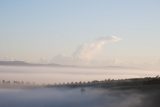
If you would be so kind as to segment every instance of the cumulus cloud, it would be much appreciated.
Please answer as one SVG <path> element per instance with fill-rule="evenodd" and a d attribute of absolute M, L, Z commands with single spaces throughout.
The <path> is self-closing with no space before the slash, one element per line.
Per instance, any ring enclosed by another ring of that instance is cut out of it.
<path fill-rule="evenodd" d="M 119 37 L 115 36 L 110 36 L 106 37 L 101 37 L 96 39 L 91 42 L 85 43 L 83 44 L 75 50 L 71 56 L 67 56 L 62 54 L 60 54 L 56 56 L 52 59 L 52 62 L 61 64 L 70 65 L 83 65 L 90 64 L 88 65 L 92 64 L 92 63 L 94 59 L 97 55 L 98 53 L 102 52 L 103 47 L 107 44 L 114 43 L 115 43 L 121 40 Z"/>
<path fill-rule="evenodd" d="M 83 44 L 83 45 L 78 48 L 77 49 L 74 53 L 73 56 L 74 58 L 85 61 L 89 62 L 90 61 L 97 55 L 97 53 L 101 52 L 101 51 L 104 46 L 105 45 L 110 43 L 114 43 L 120 41 L 121 39 L 116 36 L 110 36 L 108 37 L 101 37 L 97 39 L 92 42 Z"/>

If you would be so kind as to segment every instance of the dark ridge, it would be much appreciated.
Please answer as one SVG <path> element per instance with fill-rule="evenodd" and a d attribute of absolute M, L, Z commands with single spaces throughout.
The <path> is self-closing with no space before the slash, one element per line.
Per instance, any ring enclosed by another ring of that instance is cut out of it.
<path fill-rule="evenodd" d="M 41 87 L 56 88 L 86 88 L 84 87 L 92 88 L 96 88 L 113 89 L 139 89 L 137 90 L 146 89 L 144 90 L 151 89 L 160 89 L 160 77 L 158 76 L 154 77 L 150 77 L 140 78 L 121 79 L 116 80 L 112 79 L 107 79 L 100 81 L 96 80 L 84 82 L 80 81 L 80 82 L 61 83 L 55 84 L 46 84 L 48 85 L 43 84 L 39 85 L 41 84 L 37 85 Z M 34 87 L 35 86 L 37 87 L 36 83 L 32 82 L 16 81 L 17 80 L 12 81 L 8 80 L 0 80 L 0 87 L 13 87 L 30 86 Z"/>
<path fill-rule="evenodd" d="M 158 76 L 154 77 L 150 77 L 140 78 L 122 79 L 115 80 L 113 79 L 108 79 L 100 81 L 96 80 L 87 82 L 80 82 L 82 81 L 78 82 L 65 83 L 61 83 L 52 85 L 47 85 L 47 87 L 61 87 L 76 88 L 88 87 L 99 88 L 105 88 L 120 89 L 144 89 L 144 87 L 147 89 L 157 88 L 160 89 L 160 77 Z"/>
<path fill-rule="evenodd" d="M 43 64 L 39 63 L 30 63 L 23 61 L 0 61 L 0 66 L 41 66 L 56 67 L 67 67 L 80 68 L 84 68 L 89 69 L 93 68 L 100 69 L 123 69 L 121 68 L 125 69 L 129 69 L 131 68 L 134 69 L 138 69 L 136 67 L 132 67 L 120 66 L 84 66 L 80 65 L 82 66 L 78 65 L 65 65 L 54 63 Z"/>
<path fill-rule="evenodd" d="M 62 66 L 59 64 L 52 64 L 54 63 L 50 64 L 38 64 L 30 63 L 23 61 L 0 61 L 0 65 L 7 66 Z"/>

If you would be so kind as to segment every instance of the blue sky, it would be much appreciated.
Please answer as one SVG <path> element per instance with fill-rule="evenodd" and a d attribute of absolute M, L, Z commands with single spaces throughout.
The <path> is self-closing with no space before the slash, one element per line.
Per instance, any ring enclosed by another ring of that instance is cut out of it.
<path fill-rule="evenodd" d="M 144 63 L 145 63 L 155 59 L 155 63 L 160 62 L 160 52 L 159 48 L 160 44 L 160 30 L 159 32 L 160 24 L 160 0 L 94 0 L 0 0 L 0 59 L 10 59 L 23 60 L 32 62 L 36 62 L 42 60 L 40 59 L 51 60 L 56 56 L 62 54 L 69 57 L 73 54 L 78 47 L 83 44 L 104 36 L 110 36 L 115 35 L 123 39 L 123 40 L 116 43 L 105 46 L 100 54 L 96 56 L 96 60 L 106 59 L 104 60 L 118 59 L 119 62 Z M 132 60 L 136 58 L 136 62 Z"/>

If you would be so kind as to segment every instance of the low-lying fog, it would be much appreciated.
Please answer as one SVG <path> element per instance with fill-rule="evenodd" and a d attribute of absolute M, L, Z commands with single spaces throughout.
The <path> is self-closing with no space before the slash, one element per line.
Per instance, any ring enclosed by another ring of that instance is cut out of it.
<path fill-rule="evenodd" d="M 53 83 L 77 81 L 89 81 L 96 80 L 113 79 L 129 78 L 136 77 L 142 77 L 151 76 L 155 76 L 160 74 L 158 71 L 145 70 L 139 69 L 131 69 L 113 68 L 105 68 L 101 69 L 95 68 L 83 68 L 65 67 L 25 67 L 19 66 L 21 67 L 11 66 L 0 66 L 0 80 L 12 80 L 32 82 L 41 83 Z"/>
<path fill-rule="evenodd" d="M 159 103 L 160 93 L 150 92 L 141 92 L 133 90 L 124 90 L 122 91 L 118 90 L 110 91 L 106 89 L 96 89 L 86 88 L 85 91 L 81 92 L 81 89 L 64 89 L 44 88 L 35 89 L 37 88 L 33 89 L 0 89 L 0 107 L 159 107 L 160 105 Z"/>
<path fill-rule="evenodd" d="M 160 91 L 158 90 L 155 91 L 151 90 L 143 92 L 144 91 L 128 90 L 113 90 L 103 89 L 89 88 L 85 88 L 85 91 L 80 88 L 28 88 L 24 89 L 16 88 L 0 88 L 0 107 L 160 107 L 159 101 L 160 97 Z M 114 68 L 102 69 L 81 68 L 57 67 L 18 67 L 0 66 L 0 80 L 7 80 L 26 81 L 40 83 L 55 83 L 60 82 L 83 81 L 102 80 L 112 78 L 116 79 L 121 78 L 141 77 L 150 76 L 154 76 L 159 75 L 159 71 L 154 71 L 146 70 Z"/>

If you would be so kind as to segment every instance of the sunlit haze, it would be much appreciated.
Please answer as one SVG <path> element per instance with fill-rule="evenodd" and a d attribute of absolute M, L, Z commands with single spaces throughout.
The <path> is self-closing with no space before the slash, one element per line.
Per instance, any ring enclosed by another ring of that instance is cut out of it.
<path fill-rule="evenodd" d="M 160 107 L 160 24 L 160 0 L 0 0 L 0 107 Z"/>

